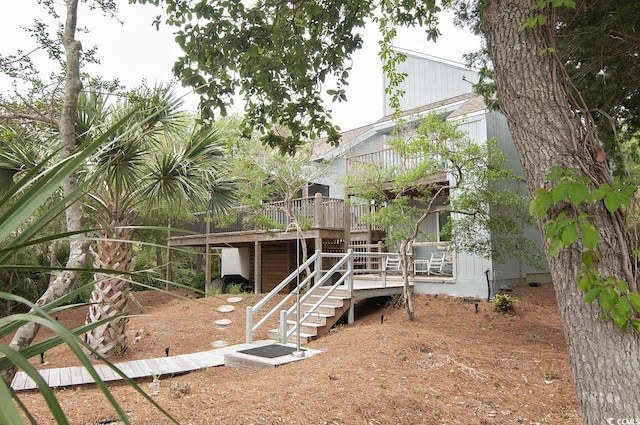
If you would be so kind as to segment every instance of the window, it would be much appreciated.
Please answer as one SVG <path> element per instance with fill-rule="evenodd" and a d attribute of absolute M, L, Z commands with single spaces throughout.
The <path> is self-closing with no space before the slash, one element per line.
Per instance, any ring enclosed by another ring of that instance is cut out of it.
<path fill-rule="evenodd" d="M 313 183 L 308 185 L 308 196 L 311 197 L 315 195 L 316 193 L 320 193 L 323 197 L 329 197 L 329 186 L 316 183 Z"/>
<path fill-rule="evenodd" d="M 439 211 L 438 214 L 438 242 L 450 242 L 451 240 L 450 211 Z"/>

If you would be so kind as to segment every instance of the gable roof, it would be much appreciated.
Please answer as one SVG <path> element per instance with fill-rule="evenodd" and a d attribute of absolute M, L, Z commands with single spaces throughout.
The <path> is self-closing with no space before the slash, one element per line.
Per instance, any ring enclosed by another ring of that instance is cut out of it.
<path fill-rule="evenodd" d="M 485 112 L 487 108 L 481 96 L 474 93 L 466 93 L 451 98 L 425 105 L 405 111 L 401 114 L 399 118 L 409 122 L 414 122 L 418 121 L 430 112 L 437 111 L 448 112 L 447 119 L 454 119 L 462 118 L 473 114 Z M 340 145 L 336 147 L 329 145 L 324 138 L 312 142 L 313 158 L 318 159 L 338 156 L 342 153 L 377 133 L 389 132 L 397 125 L 396 120 L 392 115 L 386 115 L 373 123 L 341 133 Z"/>

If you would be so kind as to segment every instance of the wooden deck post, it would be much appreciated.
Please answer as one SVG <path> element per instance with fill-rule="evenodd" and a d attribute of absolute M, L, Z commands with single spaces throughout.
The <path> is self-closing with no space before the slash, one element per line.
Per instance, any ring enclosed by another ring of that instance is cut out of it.
<path fill-rule="evenodd" d="M 324 227 L 323 206 L 322 197 L 322 193 L 316 193 L 314 196 L 314 228 L 319 228 Z"/>
<path fill-rule="evenodd" d="M 261 285 L 262 276 L 261 263 L 262 265 L 261 246 L 261 241 L 255 241 L 254 246 L 254 293 L 257 294 L 261 293 L 262 289 L 262 283 Z"/>
<path fill-rule="evenodd" d="M 347 199 L 342 202 L 343 208 L 343 215 L 344 241 L 343 252 L 346 252 L 351 242 L 351 207 Z"/>

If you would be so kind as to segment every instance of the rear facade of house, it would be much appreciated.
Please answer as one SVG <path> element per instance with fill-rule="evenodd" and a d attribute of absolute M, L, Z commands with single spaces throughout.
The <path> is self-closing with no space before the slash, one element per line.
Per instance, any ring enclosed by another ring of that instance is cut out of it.
<path fill-rule="evenodd" d="M 310 182 L 296 202 L 295 210 L 311 224 L 310 229 L 304 231 L 303 238 L 309 252 L 317 251 L 339 253 L 349 250 L 373 252 L 384 251 L 385 230 L 364 222 L 361 218 L 369 206 L 347 201 L 351 196 L 341 183 L 355 162 L 373 162 L 381 167 L 393 163 L 395 156 L 388 143 L 396 124 L 390 117 L 392 112 L 387 105 L 384 117 L 368 125 L 343 133 L 340 146 L 335 148 L 317 143 L 317 159 L 331 159 L 331 169 L 318 181 Z M 407 59 L 401 66 L 408 76 L 400 88 L 407 94 L 402 98 L 403 121 L 416 124 L 427 114 L 435 111 L 443 114 L 479 144 L 493 137 L 507 157 L 507 165 L 518 175 L 522 175 L 522 169 L 504 118 L 499 112 L 489 111 L 480 97 L 472 93 L 472 84 L 478 81 L 477 73 L 458 64 L 407 53 Z M 411 279 L 415 293 L 436 293 L 470 297 L 482 297 L 503 287 L 533 282 L 546 282 L 550 280 L 548 270 L 528 265 L 528 259 L 517 256 L 498 262 L 491 258 L 484 258 L 464 252 L 453 252 L 441 231 L 448 220 L 456 220 L 444 211 L 448 201 L 446 196 L 437 200 L 433 213 L 422 223 L 422 231 L 432 236 L 430 242 L 420 237 L 412 247 Z M 269 292 L 295 269 L 300 259 L 300 252 L 295 233 L 242 227 L 240 218 L 235 226 L 220 229 L 202 222 L 195 228 L 200 234 L 196 236 L 170 238 L 169 246 L 200 246 L 209 258 L 214 251 L 221 255 L 223 275 L 242 275 L 249 283 L 249 288 L 257 292 Z M 363 258 L 356 266 L 368 271 L 383 270 L 391 276 L 399 270 L 392 258 L 377 261 Z M 526 194 L 526 183 L 521 179 L 507 183 L 511 190 Z M 541 245 L 539 229 L 531 227 L 525 230 L 528 239 Z M 439 178 L 447 184 L 451 176 L 444 172 Z M 286 227 L 286 217 L 273 218 Z M 403 136 L 411 137 L 410 131 Z"/>

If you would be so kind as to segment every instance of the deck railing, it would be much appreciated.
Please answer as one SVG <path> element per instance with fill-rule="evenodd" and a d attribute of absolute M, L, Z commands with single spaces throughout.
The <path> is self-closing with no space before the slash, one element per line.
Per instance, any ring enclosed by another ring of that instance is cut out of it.
<path fill-rule="evenodd" d="M 433 171 L 445 171 L 449 165 L 441 156 L 437 155 L 428 157 L 421 154 L 401 155 L 393 149 L 389 148 L 381 150 L 353 156 L 347 158 L 347 174 L 357 171 L 358 166 L 374 166 L 379 169 L 384 170 L 392 170 L 397 173 L 403 170 L 411 170 L 428 161 Z"/>
<path fill-rule="evenodd" d="M 291 201 L 290 209 L 303 227 L 339 229 L 344 228 L 345 216 L 344 212 L 345 204 L 344 200 L 335 198 L 324 197 L 320 194 L 310 197 L 298 198 Z M 235 213 L 228 214 L 225 219 L 214 221 L 207 219 L 206 213 L 196 213 L 197 221 L 193 223 L 182 223 L 179 228 L 202 234 L 212 234 L 259 230 L 258 226 L 246 220 L 250 213 L 238 207 Z M 262 213 L 270 224 L 268 229 L 261 230 L 273 230 L 277 228 L 285 229 L 291 224 L 291 219 L 288 213 L 288 209 L 284 201 L 265 203 Z M 232 220 L 227 220 L 230 216 Z"/>
<path fill-rule="evenodd" d="M 277 223 L 285 227 L 289 226 L 290 217 L 287 211 L 290 210 L 298 220 L 299 223 L 317 228 L 344 228 L 344 200 L 335 198 L 323 197 L 320 193 L 312 197 L 298 198 L 291 201 L 290 209 L 284 201 L 266 203 L 264 213 L 272 222 Z"/>
<path fill-rule="evenodd" d="M 367 231 L 369 230 L 382 231 L 385 229 L 383 227 L 374 223 L 370 223 L 364 218 L 369 214 L 375 211 L 377 207 L 376 205 L 366 204 L 362 204 L 352 203 L 350 206 L 350 214 L 351 218 L 350 225 L 350 231 Z"/>

